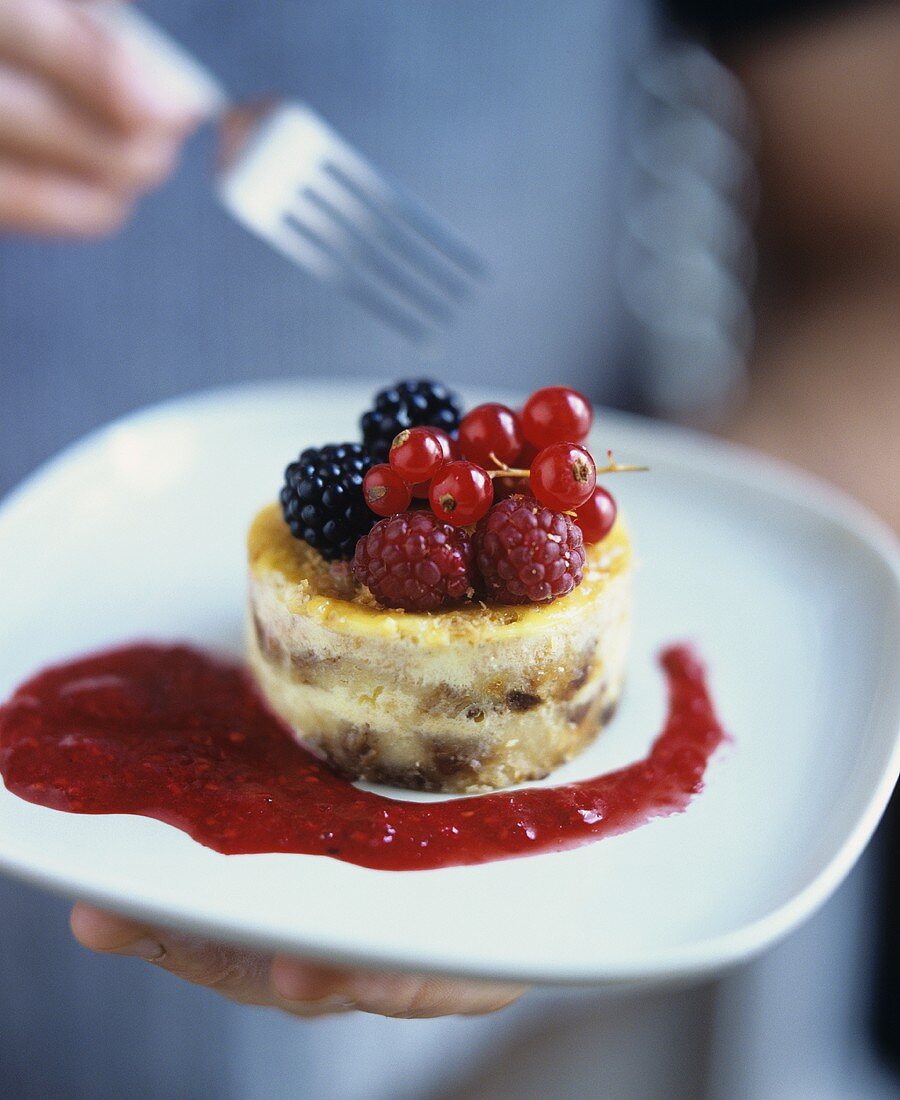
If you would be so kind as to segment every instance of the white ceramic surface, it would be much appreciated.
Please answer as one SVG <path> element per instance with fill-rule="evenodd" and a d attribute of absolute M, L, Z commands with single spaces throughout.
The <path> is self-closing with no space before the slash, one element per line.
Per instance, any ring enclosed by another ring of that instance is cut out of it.
<path fill-rule="evenodd" d="M 733 741 L 713 757 L 705 790 L 684 813 L 569 852 L 431 872 L 386 874 L 318 857 L 287 855 L 222 856 L 161 823 L 137 817 L 69 815 L 29 804 L 0 789 L 0 868 L 51 889 L 231 940 L 357 963 L 549 982 L 584 983 L 671 978 L 712 970 L 757 952 L 813 912 L 845 876 L 873 831 L 896 779 L 900 757 L 900 576 L 894 542 L 868 515 L 810 479 L 702 438 L 601 411 L 595 441 L 622 461 L 648 461 L 651 474 L 619 476 L 613 487 L 631 523 L 639 557 L 636 636 L 627 695 L 615 721 L 594 747 L 555 775 L 552 782 L 590 776 L 644 755 L 664 716 L 664 684 L 654 656 L 667 641 L 693 640 L 708 661 L 714 698 Z M 345 386 L 340 392 L 306 384 L 243 388 L 167 403 L 116 423 L 63 453 L 13 494 L 0 511 L 0 698 L 40 666 L 96 648 L 136 639 L 182 639 L 238 653 L 244 597 L 244 534 L 253 511 L 276 493 L 285 463 L 306 444 L 351 437 L 373 386 Z"/>

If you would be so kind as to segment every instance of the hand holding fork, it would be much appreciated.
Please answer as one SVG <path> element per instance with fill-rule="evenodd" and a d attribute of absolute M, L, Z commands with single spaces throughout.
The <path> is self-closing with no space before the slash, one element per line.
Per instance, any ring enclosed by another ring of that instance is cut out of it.
<path fill-rule="evenodd" d="M 253 111 L 232 105 L 220 81 L 133 7 L 115 2 L 73 3 L 68 0 L 0 0 L 0 227 L 57 234 L 89 235 L 113 231 L 124 221 L 137 194 L 162 181 L 172 169 L 181 140 L 199 121 L 216 118 L 224 129 L 226 155 L 214 182 L 220 202 L 236 219 L 306 271 L 342 290 L 412 340 L 426 341 L 445 325 L 484 271 L 479 256 L 421 202 L 376 170 L 306 104 L 283 101 Z"/>

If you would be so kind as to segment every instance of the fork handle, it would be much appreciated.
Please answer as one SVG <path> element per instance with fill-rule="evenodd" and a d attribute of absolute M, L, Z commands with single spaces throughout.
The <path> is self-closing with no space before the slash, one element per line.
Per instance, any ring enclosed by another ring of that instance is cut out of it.
<path fill-rule="evenodd" d="M 150 77 L 157 80 L 171 92 L 174 99 L 183 104 L 186 110 L 205 119 L 220 115 L 228 109 L 231 100 L 223 85 L 214 74 L 163 30 L 131 4 L 120 3 L 115 0 L 99 0 L 84 7 L 88 12 L 132 54 L 136 64 L 143 66 Z"/>

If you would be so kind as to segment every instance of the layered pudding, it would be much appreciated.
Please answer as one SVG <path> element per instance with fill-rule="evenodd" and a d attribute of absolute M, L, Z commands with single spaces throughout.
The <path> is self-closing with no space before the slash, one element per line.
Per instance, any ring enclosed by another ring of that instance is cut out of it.
<path fill-rule="evenodd" d="M 542 777 L 588 745 L 613 714 L 622 689 L 630 633 L 632 556 L 628 534 L 620 517 L 602 541 L 586 545 L 581 583 L 563 598 L 518 605 L 474 598 L 430 613 L 383 607 L 354 577 L 347 561 L 327 561 L 315 548 L 292 534 L 277 503 L 260 511 L 249 532 L 248 656 L 253 673 L 268 704 L 300 739 L 346 776 L 418 789 L 471 793 Z"/>

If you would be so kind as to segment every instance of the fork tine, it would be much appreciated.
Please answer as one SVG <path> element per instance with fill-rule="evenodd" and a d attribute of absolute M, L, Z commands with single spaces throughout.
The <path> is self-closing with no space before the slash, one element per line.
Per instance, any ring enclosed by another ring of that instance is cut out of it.
<path fill-rule="evenodd" d="M 472 283 L 470 277 L 455 266 L 445 255 L 407 224 L 366 196 L 329 161 L 322 166 L 322 173 L 317 185 L 327 197 L 327 201 L 356 226 L 365 226 L 366 231 L 376 236 L 408 267 L 425 281 L 436 284 L 448 297 L 460 302 L 472 294 Z"/>
<path fill-rule="evenodd" d="M 333 283 L 413 341 L 432 340 L 451 318 L 453 301 L 464 297 L 474 274 L 484 271 L 479 259 L 449 229 L 401 189 L 390 185 L 306 104 L 284 102 L 257 120 L 254 130 L 218 174 L 218 194 L 225 207 L 238 220 L 316 276 Z"/>
<path fill-rule="evenodd" d="M 396 181 L 388 179 L 383 173 L 376 171 L 342 142 L 339 161 L 333 154 L 323 163 L 323 169 L 362 202 L 376 211 L 386 209 L 417 232 L 422 238 L 428 241 L 446 257 L 477 281 L 486 278 L 486 268 L 477 253 L 472 249 L 434 213 Z"/>
<path fill-rule="evenodd" d="M 432 343 L 435 335 L 434 329 L 413 313 L 400 305 L 374 283 L 359 273 L 341 251 L 314 229 L 289 213 L 283 217 L 281 232 L 269 238 L 281 252 L 320 278 L 337 286 L 341 291 L 376 315 L 383 321 L 409 339 L 421 344 Z"/>
<path fill-rule="evenodd" d="M 294 208 L 291 212 L 292 217 L 311 228 L 316 229 L 337 247 L 340 241 L 351 261 L 359 263 L 373 271 L 377 278 L 385 282 L 401 298 L 408 299 L 420 310 L 442 323 L 448 323 L 453 316 L 448 304 L 430 292 L 384 249 L 378 247 L 367 237 L 364 229 L 313 187 L 305 187 L 301 196 L 334 225 L 310 220 L 308 209 Z"/>

